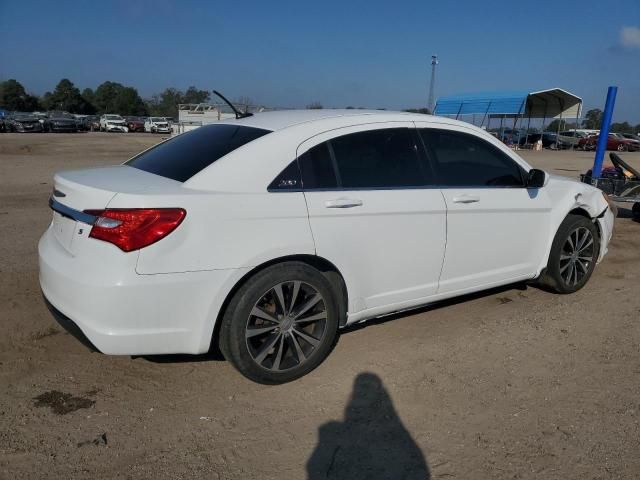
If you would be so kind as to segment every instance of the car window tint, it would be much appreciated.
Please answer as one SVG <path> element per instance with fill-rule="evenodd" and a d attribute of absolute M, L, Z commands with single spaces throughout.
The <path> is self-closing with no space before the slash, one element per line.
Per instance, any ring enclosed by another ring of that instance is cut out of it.
<path fill-rule="evenodd" d="M 244 126 L 220 124 L 222 125 L 209 125 L 198 128 L 190 132 L 181 134 L 135 157 L 126 163 L 126 165 L 178 181 L 184 182 L 230 152 L 270 132 L 267 130 Z"/>
<path fill-rule="evenodd" d="M 420 129 L 420 133 L 434 163 L 439 177 L 439 183 L 444 186 L 481 187 L 489 186 L 500 187 L 520 187 L 524 185 L 522 168 L 498 148 L 486 141 L 473 135 L 460 132 L 434 129 Z"/>
<path fill-rule="evenodd" d="M 300 171 L 298 166 L 298 162 L 294 160 L 274 179 L 268 187 L 268 191 L 298 191 L 302 189 Z"/>
<path fill-rule="evenodd" d="M 313 189 L 323 189 L 336 188 L 338 185 L 330 153 L 328 144 L 325 142 L 314 147 L 299 157 L 299 164 L 301 172 L 303 188 L 306 190 Z"/>
<path fill-rule="evenodd" d="M 330 144 L 334 153 L 338 171 L 338 179 L 342 188 L 385 188 L 422 186 L 427 183 L 420 166 L 420 162 L 412 131 L 406 128 L 385 129 L 354 133 L 331 139 Z"/>

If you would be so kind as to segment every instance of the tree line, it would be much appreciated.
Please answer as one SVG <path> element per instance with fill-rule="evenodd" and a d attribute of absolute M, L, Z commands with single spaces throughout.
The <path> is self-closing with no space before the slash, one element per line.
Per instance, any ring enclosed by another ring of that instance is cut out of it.
<path fill-rule="evenodd" d="M 133 87 L 126 86 L 116 82 L 108 81 L 102 83 L 96 89 L 86 88 L 81 91 L 68 79 L 61 79 L 52 92 L 47 92 L 41 97 L 28 93 L 22 84 L 13 78 L 0 83 L 0 107 L 10 111 L 20 111 L 24 112 L 60 110 L 76 114 L 92 115 L 96 114 L 115 113 L 128 116 L 155 116 L 178 117 L 178 104 L 185 103 L 202 103 L 210 101 L 210 93 L 206 90 L 201 90 L 192 85 L 185 92 L 175 88 L 168 88 L 146 100 L 142 99 L 137 90 Z"/>
<path fill-rule="evenodd" d="M 129 116 L 155 116 L 178 117 L 178 104 L 195 104 L 208 102 L 211 97 L 210 92 L 191 86 L 184 91 L 174 88 L 168 88 L 146 100 L 142 99 L 134 87 L 125 86 L 117 82 L 105 81 L 95 89 L 87 88 L 81 91 L 67 78 L 61 80 L 52 92 L 47 92 L 41 97 L 27 93 L 23 85 L 13 78 L 0 83 L 0 107 L 12 111 L 20 111 L 27 112 L 43 110 L 60 110 L 72 113 L 89 115 L 111 113 Z M 602 121 L 603 113 L 599 108 L 587 111 L 581 123 L 581 128 L 592 129 L 599 129 Z M 640 132 L 640 124 L 634 126 L 626 122 L 612 123 L 611 132 Z M 556 119 L 547 126 L 546 131 L 567 130 L 578 127 L 573 123 Z M 318 102 L 314 102 L 305 107 L 309 109 L 321 109 L 324 107 Z M 404 110 L 409 112 L 430 113 L 427 108 Z M 239 105 L 251 103 L 250 99 L 244 97 L 238 100 Z"/>

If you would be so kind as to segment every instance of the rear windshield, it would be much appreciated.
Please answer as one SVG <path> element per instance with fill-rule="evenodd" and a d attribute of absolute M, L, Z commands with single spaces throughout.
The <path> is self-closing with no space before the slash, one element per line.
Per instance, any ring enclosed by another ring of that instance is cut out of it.
<path fill-rule="evenodd" d="M 181 134 L 135 157 L 125 164 L 129 166 L 178 181 L 184 182 L 230 152 L 270 132 L 267 130 L 243 126 L 221 124 L 223 125 L 207 125 L 190 132 Z"/>

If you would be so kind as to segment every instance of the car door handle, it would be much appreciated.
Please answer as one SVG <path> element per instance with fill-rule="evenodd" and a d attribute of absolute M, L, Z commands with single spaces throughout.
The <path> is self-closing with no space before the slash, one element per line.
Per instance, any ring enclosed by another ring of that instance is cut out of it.
<path fill-rule="evenodd" d="M 362 200 L 345 198 L 341 198 L 337 199 L 331 200 L 325 202 L 325 208 L 349 208 L 362 206 L 363 204 Z"/>
<path fill-rule="evenodd" d="M 466 195 L 461 195 L 463 196 L 455 197 L 452 199 L 453 203 L 461 203 L 466 204 L 479 202 L 480 198 L 476 196 Z"/>

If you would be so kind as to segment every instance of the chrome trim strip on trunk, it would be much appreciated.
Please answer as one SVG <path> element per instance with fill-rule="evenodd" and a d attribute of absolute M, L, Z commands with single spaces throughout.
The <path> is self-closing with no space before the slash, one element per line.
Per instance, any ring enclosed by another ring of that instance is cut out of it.
<path fill-rule="evenodd" d="M 93 225 L 97 221 L 98 217 L 93 215 L 88 214 L 84 212 L 76 210 L 64 205 L 56 200 L 52 197 L 50 197 L 49 202 L 49 207 L 54 211 L 60 214 L 73 220 L 79 221 L 85 223 L 89 225 Z"/>

